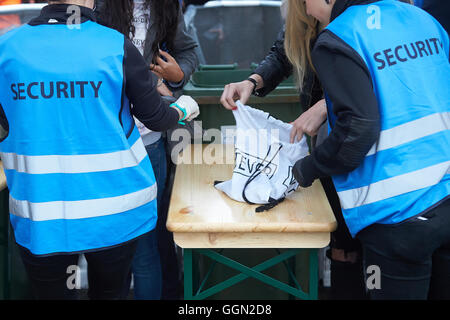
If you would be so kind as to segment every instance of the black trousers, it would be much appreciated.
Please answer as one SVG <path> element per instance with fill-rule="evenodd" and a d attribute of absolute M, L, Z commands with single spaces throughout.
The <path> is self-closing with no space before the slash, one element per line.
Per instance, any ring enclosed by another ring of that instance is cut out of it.
<path fill-rule="evenodd" d="M 371 299 L 396 300 L 402 300 L 411 299 L 415 300 L 434 299 L 450 299 L 450 200 L 449 198 L 420 217 L 406 220 L 402 223 L 391 225 L 374 224 L 361 231 L 357 237 L 362 241 L 365 269 L 375 265 L 379 269 L 380 273 L 379 289 L 375 287 L 368 291 Z M 376 284 L 376 278 L 367 280 L 373 280 L 372 284 Z M 376 275 L 372 270 L 369 277 Z"/>
<path fill-rule="evenodd" d="M 57 255 L 45 257 L 32 255 L 29 251 L 19 246 L 22 259 L 30 281 L 34 296 L 37 300 L 77 300 L 77 294 L 75 277 L 76 267 L 78 263 L 79 254 L 66 255 Z M 125 299 L 124 293 L 128 291 L 123 289 L 127 282 L 127 276 L 130 271 L 132 259 L 136 248 L 136 239 L 125 244 L 113 248 L 100 251 L 85 253 L 85 257 L 88 263 L 88 278 L 89 288 L 88 295 L 91 300 L 114 300 Z"/>
<path fill-rule="evenodd" d="M 336 261 L 332 259 L 331 250 L 326 253 L 331 262 L 331 299 L 336 300 L 366 300 L 367 297 L 363 270 L 362 255 L 362 249 L 359 239 L 352 238 L 344 219 L 340 205 L 340 201 L 331 178 L 324 178 L 320 180 L 337 221 L 337 229 L 331 235 L 330 249 L 337 249 L 342 250 L 346 253 L 357 253 L 358 257 L 356 263 Z"/>

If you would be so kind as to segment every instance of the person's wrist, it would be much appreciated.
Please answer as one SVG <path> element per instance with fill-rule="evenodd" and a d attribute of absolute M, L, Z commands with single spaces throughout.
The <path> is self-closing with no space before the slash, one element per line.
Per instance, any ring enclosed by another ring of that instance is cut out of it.
<path fill-rule="evenodd" d="M 247 79 L 242 82 L 248 90 L 253 91 L 254 85 L 252 82 L 248 81 L 248 79 Z"/>
<path fill-rule="evenodd" d="M 258 73 L 254 73 L 250 75 L 249 78 L 251 78 L 257 81 L 258 85 L 256 89 L 258 90 L 264 87 L 264 80 L 261 75 L 257 74 Z"/>
<path fill-rule="evenodd" d="M 171 80 L 175 80 L 170 82 L 179 84 L 177 83 L 179 83 L 183 81 L 184 77 L 184 72 L 180 69 L 176 76 Z"/>
<path fill-rule="evenodd" d="M 183 125 L 186 123 L 182 122 L 188 117 L 186 109 L 182 107 L 178 104 L 177 103 L 173 103 L 169 106 L 173 108 L 174 108 L 178 111 L 179 115 L 179 119 L 178 123 Z"/>
<path fill-rule="evenodd" d="M 322 101 L 317 102 L 311 109 L 321 114 L 320 115 L 320 116 L 325 117 L 327 117 L 327 108 L 326 101 L 324 100 L 320 100 Z"/>
<path fill-rule="evenodd" d="M 328 112 L 327 107 L 327 105 L 325 99 L 321 104 L 321 113 L 322 117 L 326 119 L 328 115 L 327 110 Z"/>
<path fill-rule="evenodd" d="M 256 90 L 258 86 L 258 81 L 251 77 L 250 77 L 245 80 L 245 81 L 250 84 L 251 88 L 251 93 L 254 94 L 255 94 Z"/>

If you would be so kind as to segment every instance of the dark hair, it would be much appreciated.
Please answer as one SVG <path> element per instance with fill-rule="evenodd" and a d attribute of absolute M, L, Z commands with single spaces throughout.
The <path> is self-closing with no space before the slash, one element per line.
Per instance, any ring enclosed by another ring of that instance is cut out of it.
<path fill-rule="evenodd" d="M 174 50 L 174 41 L 177 30 L 178 22 L 178 16 L 180 7 L 179 0 L 146 0 L 145 4 L 148 9 L 152 1 L 152 10 L 150 14 L 154 17 L 156 28 L 155 40 L 152 45 L 151 49 L 153 56 L 157 56 L 159 47 L 165 44 L 168 51 Z M 99 16 L 101 23 L 118 31 L 130 39 L 130 34 L 134 36 L 135 30 L 133 23 L 133 18 L 134 0 L 106 0 L 100 9 Z"/>

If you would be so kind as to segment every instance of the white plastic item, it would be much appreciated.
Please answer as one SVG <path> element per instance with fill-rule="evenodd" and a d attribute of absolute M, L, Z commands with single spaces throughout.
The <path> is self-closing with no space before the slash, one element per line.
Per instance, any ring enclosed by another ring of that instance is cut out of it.
<path fill-rule="evenodd" d="M 295 163 L 308 155 L 308 146 L 305 138 L 291 145 L 290 140 L 291 125 L 276 119 L 266 112 L 244 105 L 237 100 L 237 110 L 233 111 L 236 122 L 235 153 L 235 166 L 231 180 L 216 183 L 215 187 L 225 193 L 231 198 L 237 201 L 265 205 L 256 210 L 263 211 L 268 210 L 280 203 L 290 194 L 297 190 L 299 186 L 292 173 L 292 169 Z"/>

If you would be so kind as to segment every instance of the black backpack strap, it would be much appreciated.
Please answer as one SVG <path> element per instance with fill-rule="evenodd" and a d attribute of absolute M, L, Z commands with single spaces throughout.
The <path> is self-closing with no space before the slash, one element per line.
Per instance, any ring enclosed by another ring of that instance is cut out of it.
<path fill-rule="evenodd" d="M 254 210 L 258 213 L 268 211 L 272 209 L 281 203 L 285 200 L 285 197 L 284 197 L 277 200 L 272 198 L 269 199 L 269 203 L 261 206 L 255 209 L 257 210 Z"/>
<path fill-rule="evenodd" d="M 280 144 L 280 145 L 278 149 L 275 154 L 269 162 L 260 170 L 261 167 L 263 167 L 264 163 L 267 159 L 270 154 L 272 148 L 272 144 L 269 148 L 267 154 L 263 160 L 259 163 L 257 164 L 256 169 L 254 172 L 249 178 L 244 186 L 242 193 L 242 197 L 246 202 L 248 204 L 252 205 L 256 204 L 250 201 L 249 201 L 245 194 L 247 188 L 249 184 L 257 178 L 272 162 L 278 154 L 282 148 L 284 146 Z"/>

